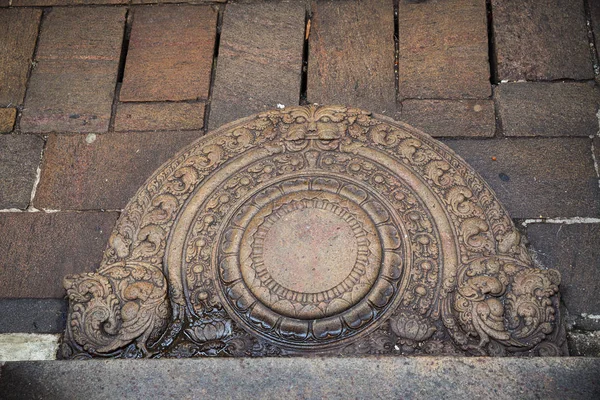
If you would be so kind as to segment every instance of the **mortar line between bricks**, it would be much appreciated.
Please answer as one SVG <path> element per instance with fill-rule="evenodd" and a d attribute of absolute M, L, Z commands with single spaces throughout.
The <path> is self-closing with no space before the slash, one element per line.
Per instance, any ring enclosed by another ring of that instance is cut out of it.
<path fill-rule="evenodd" d="M 597 178 L 598 178 L 598 185 L 600 188 L 600 167 L 598 163 L 598 161 L 595 155 L 595 148 L 593 138 L 591 141 L 591 154 Z"/>
<path fill-rule="evenodd" d="M 592 28 L 591 14 L 591 10 L 589 0 L 583 0 L 586 23 L 587 34 L 588 38 L 590 55 L 592 62 L 594 73 L 597 78 L 600 74 L 600 68 L 597 51 L 595 40 L 596 39 Z"/>
<path fill-rule="evenodd" d="M 108 213 L 112 212 L 121 213 L 125 210 L 123 209 L 65 209 L 61 210 L 57 209 L 42 208 L 38 209 L 36 208 L 24 209 L 26 210 L 15 208 L 8 208 L 6 209 L 0 209 L 0 213 L 43 213 L 47 214 L 60 213 Z"/>
<path fill-rule="evenodd" d="M 562 78 L 558 78 L 556 79 L 552 79 L 530 80 L 523 80 L 525 79 L 515 80 L 505 79 L 498 82 L 498 85 L 502 84 L 527 83 L 596 83 L 595 79 L 584 79 Z"/>
<path fill-rule="evenodd" d="M 226 4 L 211 5 L 217 8 L 217 24 L 215 34 L 215 38 L 211 69 L 209 91 L 207 99 L 205 103 L 203 132 L 206 133 L 208 130 L 210 114 L 214 89 L 214 84 L 216 80 L 219 50 L 220 45 L 221 33 L 224 15 L 226 11 Z"/>
<path fill-rule="evenodd" d="M 490 83 L 493 85 L 497 83 L 498 78 L 496 56 L 495 42 L 494 38 L 493 19 L 493 8 L 490 0 L 486 0 L 486 11 L 487 25 L 488 47 L 488 59 L 490 78 Z"/>
<path fill-rule="evenodd" d="M 567 217 L 565 218 L 559 217 L 557 218 L 537 218 L 520 220 L 520 226 L 526 227 L 530 224 L 540 223 L 551 224 L 562 224 L 566 225 L 581 224 L 595 224 L 600 223 L 600 218 L 590 217 Z"/>
<path fill-rule="evenodd" d="M 21 132 L 21 128 L 20 125 L 22 116 L 22 112 L 24 108 L 25 102 L 29 88 L 30 82 L 31 77 L 33 73 L 33 70 L 37 64 L 37 56 L 40 40 L 42 28 L 42 24 L 43 24 L 47 14 L 48 7 L 44 7 L 46 8 L 41 8 L 41 14 L 38 26 L 34 48 L 31 59 L 28 69 L 26 80 L 25 90 L 23 96 L 22 104 L 16 106 L 17 110 L 18 110 L 13 129 L 12 131 Z"/>
<path fill-rule="evenodd" d="M 123 29 L 123 36 L 121 46 L 116 80 L 114 89 L 112 105 L 111 106 L 111 114 L 108 127 L 108 132 L 114 132 L 115 130 L 114 126 L 115 124 L 117 108 L 119 101 L 123 78 L 129 43 L 129 34 L 130 36 L 132 22 L 130 20 L 130 15 L 133 15 L 127 7 L 125 15 L 125 19 Z"/>
<path fill-rule="evenodd" d="M 394 68 L 395 98 L 395 102 L 397 106 L 402 106 L 400 97 L 399 76 L 399 0 L 394 0 L 393 4 L 394 12 Z"/>
<path fill-rule="evenodd" d="M 309 45 L 309 41 L 311 30 L 312 16 L 312 12 L 311 5 L 308 1 L 305 5 L 305 25 L 304 38 L 302 51 L 301 72 L 300 86 L 299 101 L 299 105 L 305 105 L 309 104 L 307 97 L 308 73 Z"/>
<path fill-rule="evenodd" d="M 41 150 L 38 165 L 36 171 L 36 175 L 34 180 L 30 197 L 28 205 L 25 211 L 30 212 L 34 212 L 38 211 L 33 205 L 33 203 L 41 177 L 43 161 L 48 139 L 47 135 L 42 135 L 43 142 L 44 142 Z"/>

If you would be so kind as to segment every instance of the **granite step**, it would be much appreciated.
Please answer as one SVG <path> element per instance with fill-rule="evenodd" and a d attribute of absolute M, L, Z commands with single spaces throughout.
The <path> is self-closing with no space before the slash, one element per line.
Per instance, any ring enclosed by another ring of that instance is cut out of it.
<path fill-rule="evenodd" d="M 2 365 L 0 372 L 0 399 L 87 399 L 126 398 L 131 399 L 162 398 L 186 398 L 269 399 L 292 398 L 321 399 L 358 398 L 433 398 L 456 399 L 468 398 L 521 399 L 537 398 L 552 399 L 600 399 L 600 358 L 498 358 L 414 357 L 316 358 L 231 358 L 195 359 L 56 361 L 26 362 L 8 362 Z"/>

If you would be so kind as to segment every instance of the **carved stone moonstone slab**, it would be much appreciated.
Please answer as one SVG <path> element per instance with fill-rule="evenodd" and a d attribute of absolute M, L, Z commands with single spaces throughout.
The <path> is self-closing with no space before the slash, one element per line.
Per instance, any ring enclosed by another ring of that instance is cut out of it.
<path fill-rule="evenodd" d="M 230 124 L 197 140 L 160 168 L 135 195 L 121 215 L 97 272 L 65 278 L 70 304 L 68 323 L 61 350 L 62 358 L 101 357 L 155 357 L 376 354 L 554 355 L 565 353 L 558 315 L 558 271 L 535 267 L 514 224 L 487 184 L 461 159 L 441 143 L 407 125 L 359 110 L 338 106 L 306 106 L 266 112 Z"/>

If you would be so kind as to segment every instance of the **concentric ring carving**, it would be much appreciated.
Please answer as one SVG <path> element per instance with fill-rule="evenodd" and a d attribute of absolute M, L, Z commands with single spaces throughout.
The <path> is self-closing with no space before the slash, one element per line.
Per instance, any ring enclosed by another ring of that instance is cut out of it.
<path fill-rule="evenodd" d="M 115 227 L 98 273 L 67 278 L 65 282 L 70 300 L 69 322 L 62 351 L 63 357 L 111 356 L 116 357 L 257 356 L 307 354 L 434 354 L 501 355 L 562 354 L 564 345 L 558 317 L 558 273 L 535 265 L 506 211 L 478 175 L 447 147 L 407 125 L 352 108 L 307 106 L 267 112 L 232 123 L 198 140 L 157 171 L 129 203 Z"/>

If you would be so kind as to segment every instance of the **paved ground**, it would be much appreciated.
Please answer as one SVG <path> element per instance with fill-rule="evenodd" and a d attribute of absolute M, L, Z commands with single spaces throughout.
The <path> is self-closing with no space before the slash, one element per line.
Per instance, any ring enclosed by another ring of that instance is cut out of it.
<path fill-rule="evenodd" d="M 600 2 L 589 0 L 557 0 L 543 4 L 534 0 L 399 0 L 294 2 L 169 0 L 0 0 L 0 237 L 0 332 L 56 333 L 64 330 L 65 299 L 60 279 L 67 273 L 92 271 L 98 264 L 109 233 L 121 210 L 146 178 L 181 147 L 223 123 L 266 109 L 307 102 L 349 104 L 404 120 L 441 139 L 466 159 L 489 182 L 527 235 L 540 260 L 563 273 L 563 300 L 568 311 L 572 354 L 600 355 L 591 332 L 600 330 L 600 192 L 599 179 L 600 141 L 597 110 L 600 100 L 596 38 L 600 43 Z"/>

